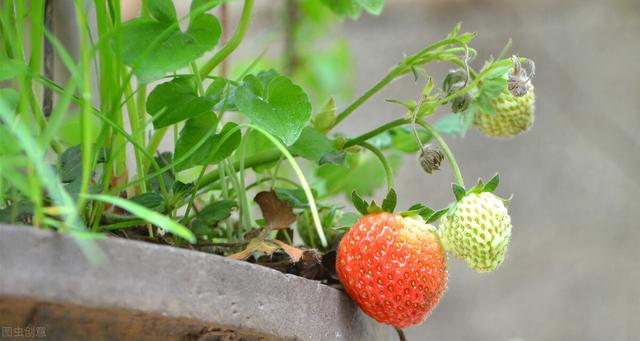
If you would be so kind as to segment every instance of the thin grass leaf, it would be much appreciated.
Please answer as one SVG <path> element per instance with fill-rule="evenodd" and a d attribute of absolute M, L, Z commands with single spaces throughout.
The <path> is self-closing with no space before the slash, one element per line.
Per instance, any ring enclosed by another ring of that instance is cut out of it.
<path fill-rule="evenodd" d="M 104 202 L 125 209 L 133 215 L 150 223 L 166 230 L 192 243 L 196 242 L 195 236 L 189 229 L 166 216 L 153 211 L 143 206 L 122 198 L 100 194 L 84 194 L 85 199 Z"/>

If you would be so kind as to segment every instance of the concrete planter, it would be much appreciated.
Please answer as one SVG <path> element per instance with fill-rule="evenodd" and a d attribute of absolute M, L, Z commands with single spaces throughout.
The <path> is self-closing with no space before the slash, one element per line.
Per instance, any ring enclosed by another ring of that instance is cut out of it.
<path fill-rule="evenodd" d="M 97 242 L 108 258 L 108 262 L 99 266 L 89 263 L 70 236 L 30 228 L 0 225 L 0 325 L 2 333 L 45 333 L 46 338 L 60 340 L 112 340 L 117 339 L 154 340 L 388 340 L 392 338 L 393 329 L 378 324 L 364 315 L 344 293 L 319 283 L 243 262 L 233 261 L 214 255 L 116 238 L 105 238 Z"/>

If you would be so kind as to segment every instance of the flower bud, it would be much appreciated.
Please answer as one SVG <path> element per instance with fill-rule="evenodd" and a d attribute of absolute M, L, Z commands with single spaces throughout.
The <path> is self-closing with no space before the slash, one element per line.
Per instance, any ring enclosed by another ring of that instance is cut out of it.
<path fill-rule="evenodd" d="M 444 158 L 444 155 L 439 150 L 435 148 L 430 145 L 426 145 L 422 150 L 419 158 L 421 166 L 429 175 L 435 170 L 439 170 L 440 164 Z"/>

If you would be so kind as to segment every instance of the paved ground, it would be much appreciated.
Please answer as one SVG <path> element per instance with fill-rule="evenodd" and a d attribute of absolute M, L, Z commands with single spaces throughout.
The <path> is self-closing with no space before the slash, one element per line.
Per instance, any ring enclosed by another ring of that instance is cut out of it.
<path fill-rule="evenodd" d="M 640 168 L 640 95 L 637 35 L 640 30 L 640 4 L 636 1 L 531 1 L 506 1 L 404 2 L 389 6 L 381 17 L 366 17 L 346 25 L 346 34 L 355 45 L 357 87 L 361 92 L 399 58 L 402 51 L 410 52 L 445 35 L 456 22 L 464 20 L 464 28 L 480 33 L 474 45 L 481 53 L 478 63 L 490 52 L 497 54 L 510 36 L 514 39 L 513 50 L 536 60 L 537 119 L 533 130 L 524 136 L 506 142 L 491 140 L 473 132 L 464 139 L 450 139 L 468 183 L 500 171 L 502 178 L 500 194 L 515 195 L 510 208 L 513 217 L 514 233 L 507 260 L 501 270 L 489 275 L 478 275 L 458 261 L 451 262 L 449 288 L 439 307 L 426 323 L 408 331 L 409 340 L 631 340 L 640 338 L 640 281 L 639 260 L 640 225 L 634 217 L 640 207 L 635 196 L 640 189 L 637 173 Z M 449 186 L 452 177 L 448 167 L 434 176 L 427 177 L 410 159 L 401 170 L 399 193 L 403 205 L 423 199 L 442 205 L 450 199 Z M 394 106 L 381 103 L 383 98 L 412 98 L 420 90 L 408 79 L 398 82 L 345 122 L 348 129 L 363 131 L 401 113 Z M 433 74 L 442 75 L 443 69 L 433 68 Z"/>

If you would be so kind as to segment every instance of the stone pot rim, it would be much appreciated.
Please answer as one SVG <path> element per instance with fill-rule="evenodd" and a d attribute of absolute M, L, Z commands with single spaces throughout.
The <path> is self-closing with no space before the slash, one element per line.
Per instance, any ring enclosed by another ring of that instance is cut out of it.
<path fill-rule="evenodd" d="M 120 238 L 106 237 L 95 241 L 108 260 L 99 265 L 92 264 L 81 251 L 73 237 L 51 231 L 44 231 L 28 226 L 0 225 L 0 326 L 7 309 L 11 310 L 11 300 L 28 300 L 34 304 L 42 303 L 114 310 L 164 318 L 189 321 L 195 326 L 225 328 L 263 337 L 290 340 L 370 340 L 388 339 L 391 328 L 379 324 L 363 314 L 343 292 L 320 283 L 257 265 L 202 252 Z"/>

